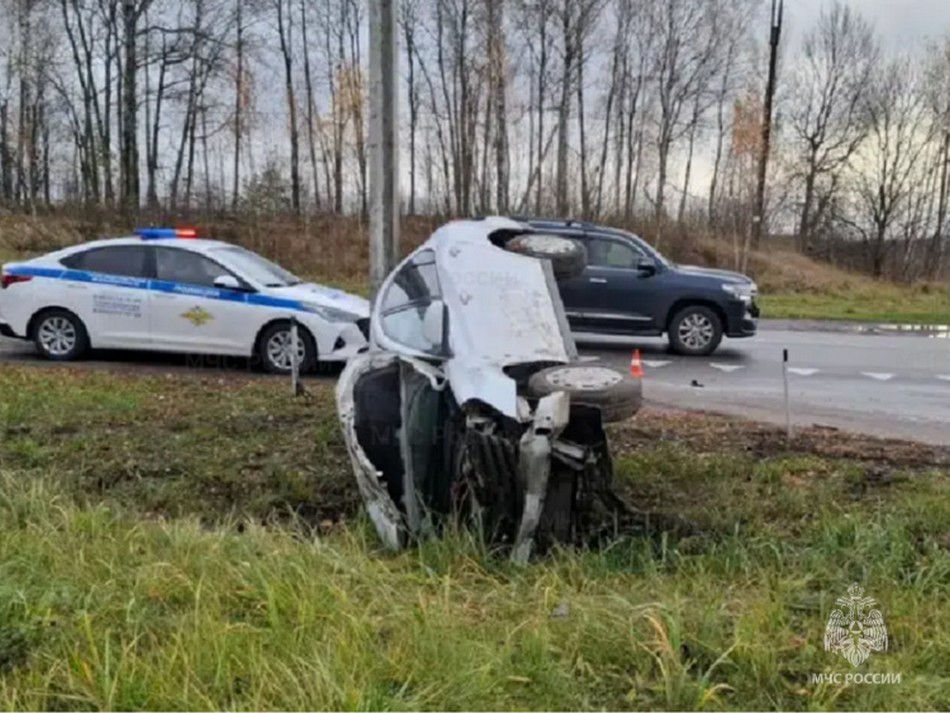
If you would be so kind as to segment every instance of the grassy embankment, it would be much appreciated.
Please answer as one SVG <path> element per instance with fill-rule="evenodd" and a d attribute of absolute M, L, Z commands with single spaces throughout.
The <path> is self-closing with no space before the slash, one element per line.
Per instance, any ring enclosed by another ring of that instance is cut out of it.
<path fill-rule="evenodd" d="M 337 709 L 671 708 L 676 709 L 946 709 L 950 696 L 946 662 L 950 654 L 950 455 L 946 451 L 855 439 L 820 430 L 803 432 L 789 451 L 771 428 L 713 417 L 649 412 L 612 431 L 617 474 L 623 496 L 646 511 L 683 516 L 695 526 L 691 535 L 626 536 L 602 551 L 559 553 L 518 570 L 460 534 L 397 556 L 383 552 L 363 519 L 333 413 L 331 384 L 311 380 L 307 397 L 293 399 L 282 381 L 226 375 L 130 376 L 90 370 L 0 367 L 0 707 L 24 709 Z M 890 636 L 889 651 L 874 655 L 858 671 L 901 673 L 901 685 L 813 685 L 811 673 L 852 671 L 851 665 L 822 651 L 823 629 L 835 602 L 855 580 L 879 601 Z"/>
<path fill-rule="evenodd" d="M 932 283 L 901 285 L 846 272 L 786 250 L 754 252 L 748 270 L 761 286 L 761 303 L 764 317 L 859 320 L 900 323 L 950 324 L 950 289 L 946 284 Z M 368 251 L 365 227 L 349 218 L 322 218 L 309 221 L 240 221 L 198 222 L 209 233 L 247 246 L 273 258 L 300 274 L 365 295 Z M 62 218 L 28 218 L 9 216 L 0 218 L 0 261 L 36 254 L 103 235 L 125 234 L 132 227 L 121 222 L 102 220 L 95 222 Z M 734 251 L 730 243 L 693 237 L 668 245 L 672 257 L 683 263 L 730 269 L 735 267 Z M 404 244 L 407 248 L 421 242 L 439 222 L 433 219 L 408 219 L 404 226 Z"/>

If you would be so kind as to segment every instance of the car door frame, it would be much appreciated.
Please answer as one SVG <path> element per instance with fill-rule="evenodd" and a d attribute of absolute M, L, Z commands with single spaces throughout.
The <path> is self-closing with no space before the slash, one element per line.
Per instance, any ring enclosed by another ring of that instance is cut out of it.
<path fill-rule="evenodd" d="M 154 269 L 154 258 L 149 246 L 134 244 L 113 244 L 109 245 L 92 246 L 84 250 L 79 250 L 61 259 L 61 263 L 66 269 L 64 284 L 67 290 L 74 293 L 69 301 L 86 328 L 93 348 L 118 349 L 149 349 L 151 342 L 151 293 L 149 286 Z M 130 276 L 93 270 L 81 265 L 72 265 L 63 261 L 80 258 L 94 252 L 130 250 L 141 249 L 145 254 L 143 276 Z M 144 328 L 137 332 L 126 334 L 104 329 L 103 325 L 110 322 L 109 316 L 142 319 Z M 121 290 L 120 295 L 112 294 L 117 290 Z"/>
<path fill-rule="evenodd" d="M 188 307 L 198 309 L 216 319 L 213 312 L 209 312 L 204 303 L 240 304 L 244 308 L 249 307 L 248 295 L 258 293 L 257 288 L 233 269 L 206 253 L 175 245 L 153 245 L 152 250 L 152 276 L 150 286 L 152 297 L 152 343 L 154 349 L 162 351 L 202 354 L 219 354 L 239 356 L 247 356 L 261 325 L 248 313 L 240 322 L 248 325 L 247 335 L 240 335 L 231 340 L 220 339 L 210 342 L 202 342 L 196 339 L 170 338 L 171 332 L 164 331 L 165 313 L 176 312 L 176 316 L 181 317 L 182 327 L 189 320 L 184 317 Z M 211 262 L 236 279 L 244 288 L 240 291 L 163 279 L 158 274 L 158 251 L 163 249 L 179 251 Z M 193 322 L 198 329 L 203 325 Z"/>
<path fill-rule="evenodd" d="M 592 296 L 590 309 L 568 313 L 575 331 L 590 331 L 600 333 L 626 334 L 633 333 L 654 333 L 658 331 L 651 304 L 647 303 L 635 310 L 619 303 L 623 300 L 624 286 L 631 280 L 643 280 L 653 278 L 635 267 L 631 268 L 589 264 L 579 279 L 587 281 L 586 289 L 596 291 Z M 640 258 L 650 257 L 637 246 L 620 237 L 585 231 L 581 239 L 590 254 L 590 242 L 596 240 L 621 245 Z"/>
<path fill-rule="evenodd" d="M 567 279 L 558 280 L 557 286 L 568 324 L 573 332 L 593 330 L 595 326 L 587 318 L 587 313 L 596 312 L 584 303 L 592 297 L 589 275 L 587 271 L 589 266 L 580 275 Z M 566 230 L 560 228 L 553 232 L 558 236 L 572 240 L 582 245 L 587 249 L 586 241 L 587 233 L 579 228 Z"/>

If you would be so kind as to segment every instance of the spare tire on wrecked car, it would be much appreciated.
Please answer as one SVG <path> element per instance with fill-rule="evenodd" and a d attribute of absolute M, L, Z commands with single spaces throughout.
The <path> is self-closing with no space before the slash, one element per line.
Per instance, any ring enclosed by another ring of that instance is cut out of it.
<path fill-rule="evenodd" d="M 585 247 L 577 241 L 567 238 L 553 235 L 528 233 L 516 236 L 505 243 L 504 248 L 508 251 L 540 259 L 545 259 L 551 262 L 555 278 L 561 280 L 571 279 L 580 275 L 586 267 L 587 261 L 587 255 Z"/>
<path fill-rule="evenodd" d="M 594 407 L 600 410 L 605 424 L 626 420 L 638 412 L 642 404 L 642 391 L 641 382 L 624 373 L 614 369 L 586 364 L 567 364 L 547 368 L 533 374 L 528 381 L 527 390 L 529 396 L 539 398 L 549 394 L 564 391 L 570 395 L 571 404 Z"/>

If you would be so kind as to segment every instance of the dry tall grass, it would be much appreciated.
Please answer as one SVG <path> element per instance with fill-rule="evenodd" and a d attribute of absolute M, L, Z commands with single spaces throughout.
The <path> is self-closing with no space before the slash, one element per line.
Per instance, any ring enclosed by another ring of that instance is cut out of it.
<path fill-rule="evenodd" d="M 881 281 L 821 263 L 772 242 L 749 256 L 748 271 L 760 286 L 772 317 L 823 317 L 909 321 L 945 321 L 948 304 L 945 285 L 921 283 L 910 286 Z M 365 292 L 368 267 L 368 224 L 353 216 L 282 217 L 228 216 L 170 221 L 162 216 L 141 220 L 139 225 L 194 225 L 204 234 L 253 249 L 307 277 L 355 291 Z M 128 234 L 135 226 L 120 217 L 105 214 L 76 216 L 59 214 L 47 216 L 0 215 L 0 260 L 34 255 L 101 237 Z M 720 239 L 700 230 L 681 230 L 667 237 L 662 250 L 678 262 L 725 269 L 737 269 L 737 255 L 732 241 Z M 411 217 L 403 220 L 401 250 L 405 253 L 417 246 L 445 219 L 437 217 Z M 648 229 L 641 232 L 649 240 Z"/>

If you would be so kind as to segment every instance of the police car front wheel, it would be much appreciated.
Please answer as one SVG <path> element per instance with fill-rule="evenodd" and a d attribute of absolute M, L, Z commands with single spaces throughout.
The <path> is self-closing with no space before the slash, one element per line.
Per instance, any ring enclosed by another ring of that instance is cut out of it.
<path fill-rule="evenodd" d="M 280 322 L 269 326 L 262 334 L 259 343 L 259 357 L 264 367 L 268 372 L 280 374 L 288 374 L 292 371 L 294 355 L 292 326 L 289 322 Z M 300 373 L 311 371 L 315 368 L 317 359 L 317 350 L 313 336 L 304 328 L 298 325 L 297 332 L 297 340 L 296 358 Z"/>
<path fill-rule="evenodd" d="M 75 314 L 63 309 L 51 309 L 38 314 L 33 323 L 33 340 L 40 354 L 47 359 L 55 361 L 71 361 L 79 358 L 87 351 L 89 344 L 88 334 L 82 321 Z"/>

